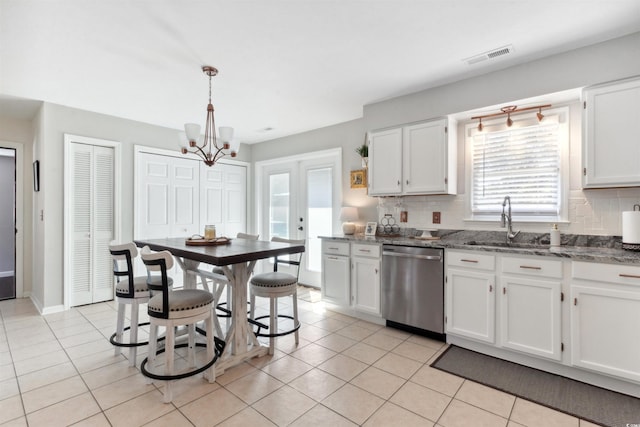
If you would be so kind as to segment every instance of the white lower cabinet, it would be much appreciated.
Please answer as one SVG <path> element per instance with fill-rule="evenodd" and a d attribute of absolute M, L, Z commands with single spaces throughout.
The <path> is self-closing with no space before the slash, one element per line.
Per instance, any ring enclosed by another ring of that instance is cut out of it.
<path fill-rule="evenodd" d="M 640 382 L 640 267 L 633 267 L 622 265 L 609 265 L 573 262 L 571 288 L 571 322 L 572 354 L 571 361 L 573 365 L 638 382 Z"/>
<path fill-rule="evenodd" d="M 355 310 L 379 316 L 381 316 L 380 291 L 380 258 L 367 258 L 358 256 L 352 258 L 352 288 L 353 306 Z"/>
<path fill-rule="evenodd" d="M 322 239 L 322 285 L 321 292 L 323 300 L 328 302 L 350 314 L 354 315 L 363 314 L 369 316 L 369 320 L 381 318 L 380 287 L 381 248 L 379 244 L 338 241 L 327 239 Z"/>
<path fill-rule="evenodd" d="M 495 256 L 469 252 L 447 251 L 445 256 L 447 264 L 445 290 L 446 294 L 445 299 L 446 303 L 445 328 L 447 334 L 457 335 L 489 343 L 495 343 Z"/>
<path fill-rule="evenodd" d="M 503 347 L 555 360 L 561 360 L 562 352 L 561 305 L 562 297 L 562 261 L 548 260 L 537 257 L 518 258 L 504 257 L 502 261 L 502 271 L 511 274 L 501 274 L 500 279 L 500 342 Z"/>
<path fill-rule="evenodd" d="M 322 280 L 321 293 L 323 300 L 333 303 L 337 305 L 346 306 L 350 305 L 350 269 L 349 246 L 349 242 L 338 242 L 322 240 Z"/>
<path fill-rule="evenodd" d="M 447 251 L 446 314 L 446 333 L 541 357 L 557 360 L 561 360 L 562 342 L 561 313 L 562 261 L 550 260 L 535 256 L 521 257 L 498 256 L 481 252 Z M 498 262 L 502 267 L 496 269 Z"/>

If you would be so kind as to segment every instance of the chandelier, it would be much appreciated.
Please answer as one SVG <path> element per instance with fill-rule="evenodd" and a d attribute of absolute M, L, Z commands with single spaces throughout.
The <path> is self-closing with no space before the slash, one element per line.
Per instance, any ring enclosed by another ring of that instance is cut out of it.
<path fill-rule="evenodd" d="M 233 138 L 233 128 L 229 127 L 219 127 L 219 137 L 216 136 L 215 128 L 214 109 L 211 100 L 211 80 L 213 76 L 217 75 L 218 71 L 215 67 L 209 66 L 203 66 L 202 70 L 209 78 L 209 100 L 207 108 L 207 116 L 205 126 L 204 139 L 201 144 L 197 143 L 200 138 L 200 125 L 193 123 L 188 123 L 184 125 L 185 132 L 188 142 L 189 148 L 183 146 L 181 149 L 182 154 L 192 153 L 198 155 L 207 166 L 212 166 L 221 158 L 227 155 L 234 157 L 237 155 L 238 147 L 229 145 Z"/>

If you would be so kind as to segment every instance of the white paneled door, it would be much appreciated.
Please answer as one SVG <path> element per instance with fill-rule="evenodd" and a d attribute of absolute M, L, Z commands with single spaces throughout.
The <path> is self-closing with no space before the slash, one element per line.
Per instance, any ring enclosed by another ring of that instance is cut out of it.
<path fill-rule="evenodd" d="M 72 139 L 67 145 L 67 174 L 66 187 L 68 194 L 65 204 L 65 214 L 68 233 L 66 252 L 66 283 L 70 298 L 70 306 L 75 306 L 109 300 L 113 298 L 113 286 L 112 263 L 108 247 L 115 234 L 115 187 L 114 166 L 115 160 L 114 147 L 94 145 L 87 143 L 76 142 Z"/>
<path fill-rule="evenodd" d="M 200 162 L 200 219 L 201 229 L 205 225 L 215 225 L 218 236 L 234 237 L 240 232 L 246 233 L 247 211 L 246 193 L 247 181 L 247 167 L 219 163 L 210 168 Z"/>
<path fill-rule="evenodd" d="M 204 234 L 204 225 L 215 225 L 219 236 L 235 237 L 238 232 L 247 232 L 246 222 L 247 214 L 247 166 L 241 165 L 218 163 L 210 167 L 197 160 L 153 153 L 139 152 L 137 158 L 136 224 L 135 237 L 140 238 L 189 237 L 195 234 Z"/>
<path fill-rule="evenodd" d="M 137 204 L 137 223 L 136 238 L 188 237 L 200 232 L 199 213 L 199 181 L 200 177 L 199 162 L 192 160 L 146 153 L 140 153 L 138 157 L 137 177 L 138 181 Z"/>

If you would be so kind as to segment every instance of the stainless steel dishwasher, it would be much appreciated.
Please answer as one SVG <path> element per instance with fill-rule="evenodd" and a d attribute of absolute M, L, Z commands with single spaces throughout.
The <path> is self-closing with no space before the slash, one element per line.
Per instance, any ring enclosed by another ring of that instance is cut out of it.
<path fill-rule="evenodd" d="M 439 334 L 444 334 L 444 274 L 443 249 L 389 245 L 383 245 L 381 281 L 382 293 L 381 297 L 383 318 L 392 326 L 407 326 Z"/>

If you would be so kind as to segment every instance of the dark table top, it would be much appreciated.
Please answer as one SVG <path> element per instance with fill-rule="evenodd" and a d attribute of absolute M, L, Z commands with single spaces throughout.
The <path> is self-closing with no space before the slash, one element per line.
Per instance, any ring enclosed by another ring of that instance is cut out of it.
<path fill-rule="evenodd" d="M 133 240 L 138 247 L 149 246 L 151 250 L 156 251 L 168 250 L 175 256 L 219 266 L 234 264 L 273 257 L 279 255 L 298 253 L 306 251 L 304 245 L 245 239 L 232 239 L 229 244 L 210 246 L 187 246 L 185 238 L 163 238 L 159 239 L 145 239 Z"/>

